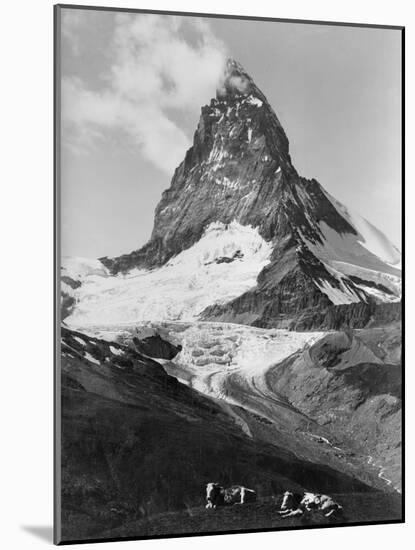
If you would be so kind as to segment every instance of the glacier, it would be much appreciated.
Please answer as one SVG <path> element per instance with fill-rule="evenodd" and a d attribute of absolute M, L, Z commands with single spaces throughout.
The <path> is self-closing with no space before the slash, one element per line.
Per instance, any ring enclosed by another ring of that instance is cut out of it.
<path fill-rule="evenodd" d="M 134 269 L 125 274 L 110 276 L 104 266 L 100 267 L 95 261 L 86 262 L 83 258 L 78 269 L 75 259 L 63 260 L 63 273 L 71 275 L 82 283 L 78 288 L 71 290 L 77 304 L 72 314 L 65 319 L 66 325 L 74 327 L 108 323 L 176 320 L 195 320 L 206 307 L 218 303 L 224 303 L 235 298 L 255 286 L 258 274 L 270 260 L 272 245 L 261 237 L 257 229 L 234 222 L 227 225 L 219 222 L 210 224 L 199 241 L 173 258 L 162 267 L 150 270 Z"/>

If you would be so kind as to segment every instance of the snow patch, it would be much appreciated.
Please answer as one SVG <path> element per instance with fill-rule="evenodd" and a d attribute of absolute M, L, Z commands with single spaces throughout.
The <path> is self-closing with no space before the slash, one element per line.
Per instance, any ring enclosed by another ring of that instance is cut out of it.
<path fill-rule="evenodd" d="M 320 279 L 315 282 L 316 286 L 324 293 L 327 295 L 334 305 L 357 303 L 364 300 L 364 293 L 356 292 L 346 284 L 343 277 L 343 273 L 334 268 L 329 264 L 323 262 L 325 267 L 330 274 L 338 281 L 339 287 L 331 285 L 329 281 Z"/>
<path fill-rule="evenodd" d="M 333 261 L 322 261 L 328 272 L 339 282 L 340 288 L 332 286 L 327 280 L 316 280 L 315 283 L 318 288 L 328 296 L 334 305 L 356 303 L 364 300 L 364 294 L 369 294 L 379 302 L 395 302 L 400 300 L 401 292 L 401 281 L 400 277 L 345 262 L 331 260 Z M 352 276 L 357 277 L 362 280 L 362 283 L 350 280 L 350 284 L 360 290 L 356 291 L 345 283 L 344 277 Z M 370 282 L 383 286 L 392 292 L 392 294 L 370 286 Z M 363 282 L 368 281 L 369 285 Z"/>
<path fill-rule="evenodd" d="M 61 292 L 73 297 L 74 293 L 74 289 L 69 285 L 63 281 L 61 281 Z"/>
<path fill-rule="evenodd" d="M 386 293 L 379 289 L 361 284 L 354 283 L 356 287 L 360 288 L 362 290 L 366 293 L 370 295 L 374 298 L 376 302 L 380 303 L 383 302 L 387 302 L 391 303 L 396 302 L 400 300 L 400 298 Z"/>
<path fill-rule="evenodd" d="M 344 274 L 357 277 L 365 281 L 369 281 L 384 286 L 392 292 L 395 296 L 389 297 L 388 301 L 398 301 L 401 295 L 401 277 L 387 273 L 383 273 L 379 271 L 348 263 L 339 261 L 333 261 L 331 264 Z M 365 291 L 370 292 L 375 290 L 371 289 L 365 285 Z M 386 300 L 386 296 L 384 292 L 385 298 Z"/>
<path fill-rule="evenodd" d="M 61 264 L 61 274 L 69 277 L 75 280 L 81 280 L 88 276 L 95 275 L 103 277 L 109 276 L 109 272 L 105 266 L 97 259 L 93 259 L 80 257 L 63 257 Z"/>
<path fill-rule="evenodd" d="M 358 296 L 345 286 L 341 280 L 339 281 L 341 288 L 334 287 L 326 280 L 321 280 L 317 281 L 314 281 L 316 286 L 325 294 L 327 295 L 331 302 L 335 305 L 347 304 L 356 303 L 360 302 L 361 300 Z"/>
<path fill-rule="evenodd" d="M 261 107 L 263 104 L 263 102 L 258 98 L 251 95 L 246 99 L 246 102 L 257 107 Z"/>
<path fill-rule="evenodd" d="M 89 361 L 98 365 L 102 364 L 88 352 L 85 353 L 85 358 Z"/>
<path fill-rule="evenodd" d="M 215 179 L 215 183 L 229 189 L 235 189 L 238 185 L 238 181 L 231 181 L 228 177 L 224 176 L 222 179 L 218 178 Z"/>

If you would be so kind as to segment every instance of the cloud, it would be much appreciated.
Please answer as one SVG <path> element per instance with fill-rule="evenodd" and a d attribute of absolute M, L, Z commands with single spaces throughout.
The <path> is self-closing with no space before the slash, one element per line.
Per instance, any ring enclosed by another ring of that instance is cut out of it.
<path fill-rule="evenodd" d="M 235 88 L 240 92 L 245 94 L 248 90 L 250 85 L 249 80 L 245 77 L 241 75 L 237 75 L 239 76 L 232 76 L 227 79 L 227 82 L 228 86 Z"/>
<path fill-rule="evenodd" d="M 122 130 L 144 156 L 162 170 L 170 174 L 183 158 L 190 141 L 183 128 L 176 121 L 186 114 L 199 111 L 201 105 L 214 95 L 216 86 L 223 72 L 225 61 L 225 47 L 214 36 L 206 22 L 202 19 L 144 14 L 117 14 L 114 21 L 114 28 L 107 58 L 111 60 L 111 65 L 103 76 L 101 89 L 90 89 L 82 79 L 73 76 L 62 78 L 62 117 L 64 125 L 64 142 L 70 147 L 79 151 L 87 151 L 93 147 L 111 131 Z M 72 34 L 78 21 L 71 21 L 70 27 Z"/>

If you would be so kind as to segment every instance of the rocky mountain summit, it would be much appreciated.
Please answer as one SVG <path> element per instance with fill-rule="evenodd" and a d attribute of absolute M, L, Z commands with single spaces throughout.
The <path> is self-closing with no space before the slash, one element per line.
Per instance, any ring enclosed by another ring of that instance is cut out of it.
<path fill-rule="evenodd" d="M 293 165 L 289 152 L 289 142 L 281 123 L 266 98 L 240 64 L 229 59 L 224 79 L 214 99 L 202 109 L 192 146 L 175 172 L 169 189 L 164 192 L 155 212 L 154 228 L 149 242 L 139 250 L 114 258 L 100 258 L 111 274 L 127 273 L 136 268 L 146 270 L 168 265 L 171 260 L 195 246 L 214 225 L 220 224 L 224 231 L 232 224 L 254 228 L 265 242 L 271 245 L 272 250 L 268 263 L 259 270 L 255 285 L 230 299 L 212 302 L 204 311 L 197 312 L 205 319 L 232 321 L 263 326 L 290 326 L 299 315 L 324 311 L 324 316 L 334 317 L 334 324 L 346 316 L 336 307 L 347 304 L 363 304 L 367 314 L 379 303 L 400 302 L 400 253 L 383 234 L 363 218 L 354 214 L 327 193 L 315 179 L 308 180 L 300 176 Z M 244 253 L 236 246 L 231 255 L 221 255 L 221 262 L 244 263 Z M 306 320 L 305 325 L 318 326 L 321 320 Z M 396 317 L 397 307 L 394 303 L 388 316 Z"/>

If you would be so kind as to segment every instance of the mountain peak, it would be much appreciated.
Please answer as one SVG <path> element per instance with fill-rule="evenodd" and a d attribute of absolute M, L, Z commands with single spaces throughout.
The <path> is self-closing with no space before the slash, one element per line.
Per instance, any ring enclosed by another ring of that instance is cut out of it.
<path fill-rule="evenodd" d="M 375 242 L 375 250 L 390 249 L 387 240 L 379 232 L 373 237 L 373 230 L 367 231 L 367 224 L 350 215 L 342 205 L 330 197 L 316 180 L 308 180 L 299 176 L 290 158 L 288 139 L 281 124 L 267 99 L 239 62 L 228 58 L 216 98 L 202 108 L 199 122 L 194 135 L 193 144 L 176 170 L 169 189 L 165 190 L 156 209 L 153 231 L 149 242 L 139 250 L 114 259 L 102 259 L 104 265 L 114 273 L 136 267 L 150 269 L 163 265 L 187 250 L 195 252 L 197 244 L 211 227 L 228 228 L 233 223 L 254 229 L 267 244 L 272 243 L 273 250 L 269 262 L 258 275 L 257 285 L 230 303 L 215 304 L 206 315 L 211 318 L 239 319 L 249 308 L 252 315 L 255 308 L 255 323 L 276 324 L 280 315 L 295 316 L 308 307 L 312 309 L 317 305 L 323 310 L 330 305 L 396 301 L 400 295 L 397 271 L 370 249 L 370 243 Z M 248 260 L 240 238 L 236 238 L 237 249 L 222 255 L 229 262 Z"/>
<path fill-rule="evenodd" d="M 261 100 L 265 99 L 262 93 L 258 89 L 250 76 L 239 62 L 232 58 L 228 58 L 225 65 L 223 76 L 217 88 L 217 99 L 223 99 L 227 97 L 254 95 L 260 96 Z"/>
<path fill-rule="evenodd" d="M 226 70 L 228 71 L 235 70 L 241 73 L 246 73 L 245 69 L 243 67 L 238 61 L 231 57 L 228 57 L 226 61 Z"/>

